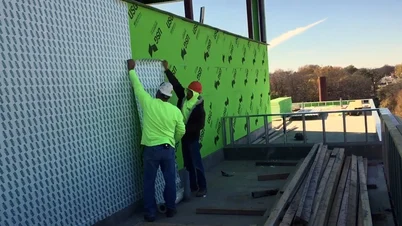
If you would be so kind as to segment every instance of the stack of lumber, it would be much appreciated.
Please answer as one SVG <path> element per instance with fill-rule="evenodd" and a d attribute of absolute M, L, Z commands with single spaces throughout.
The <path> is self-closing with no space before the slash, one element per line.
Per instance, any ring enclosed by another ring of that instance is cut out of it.
<path fill-rule="evenodd" d="M 336 148 L 329 150 L 327 146 L 322 144 L 315 144 L 290 181 L 276 204 L 272 209 L 264 226 L 289 225 L 312 225 L 316 226 L 331 225 L 343 225 L 351 226 L 360 225 L 367 226 L 372 225 L 371 213 L 367 189 L 367 159 L 353 155 L 346 158 L 344 149 Z"/>

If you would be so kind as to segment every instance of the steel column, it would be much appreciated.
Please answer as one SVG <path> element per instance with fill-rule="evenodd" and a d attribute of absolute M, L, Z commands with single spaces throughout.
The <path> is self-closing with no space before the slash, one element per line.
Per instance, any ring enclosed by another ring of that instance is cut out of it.
<path fill-rule="evenodd" d="M 191 0 L 184 0 L 184 4 L 185 16 L 187 19 L 194 20 L 193 5 L 193 1 Z"/>

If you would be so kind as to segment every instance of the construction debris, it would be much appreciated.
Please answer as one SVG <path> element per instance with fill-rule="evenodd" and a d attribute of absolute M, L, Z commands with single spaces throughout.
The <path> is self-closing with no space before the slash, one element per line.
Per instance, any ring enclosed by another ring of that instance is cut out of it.
<path fill-rule="evenodd" d="M 221 171 L 221 175 L 225 177 L 231 177 L 235 175 L 231 174 L 230 174 L 223 171 Z"/>
<path fill-rule="evenodd" d="M 279 189 L 268 189 L 270 190 L 254 191 L 252 192 L 251 195 L 253 198 L 257 198 L 269 196 L 273 196 L 277 194 L 279 191 Z"/>
<path fill-rule="evenodd" d="M 327 146 L 322 144 L 315 144 L 294 175 L 289 182 L 283 194 L 278 201 L 269 214 L 264 226 L 307 225 L 321 226 L 323 225 L 372 226 L 372 218 L 369 201 L 367 188 L 367 160 L 360 156 L 345 156 L 345 150 L 341 148 L 336 148 L 329 150 Z"/>

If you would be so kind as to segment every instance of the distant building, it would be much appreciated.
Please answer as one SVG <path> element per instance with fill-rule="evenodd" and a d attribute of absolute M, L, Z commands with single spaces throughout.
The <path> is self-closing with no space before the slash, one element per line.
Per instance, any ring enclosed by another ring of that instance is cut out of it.
<path fill-rule="evenodd" d="M 381 79 L 379 85 L 381 87 L 394 83 L 398 82 L 397 81 L 397 79 L 394 75 L 394 74 L 389 75 L 391 76 L 386 76 Z"/>

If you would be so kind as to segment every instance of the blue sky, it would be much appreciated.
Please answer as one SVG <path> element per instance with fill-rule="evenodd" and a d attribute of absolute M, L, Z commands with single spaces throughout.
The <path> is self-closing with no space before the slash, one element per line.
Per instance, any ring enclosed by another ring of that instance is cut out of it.
<path fill-rule="evenodd" d="M 358 67 L 380 67 L 386 64 L 394 65 L 402 62 L 402 0 L 385 0 L 381 1 L 367 0 L 344 0 L 330 1 L 308 0 L 265 0 L 265 6 L 268 43 L 274 40 L 274 43 L 280 43 L 269 49 L 270 72 L 279 69 L 290 69 L 295 70 L 299 67 L 308 64 L 343 66 L 352 64 Z M 194 16 L 198 21 L 200 7 L 205 5 L 206 9 L 204 23 L 244 36 L 248 36 L 247 27 L 245 0 L 193 0 Z M 172 3 L 153 5 L 158 8 L 184 17 L 183 1 Z M 288 32 L 297 34 L 284 41 L 280 36 Z M 294 32 L 322 20 L 324 21 L 301 32 Z"/>

